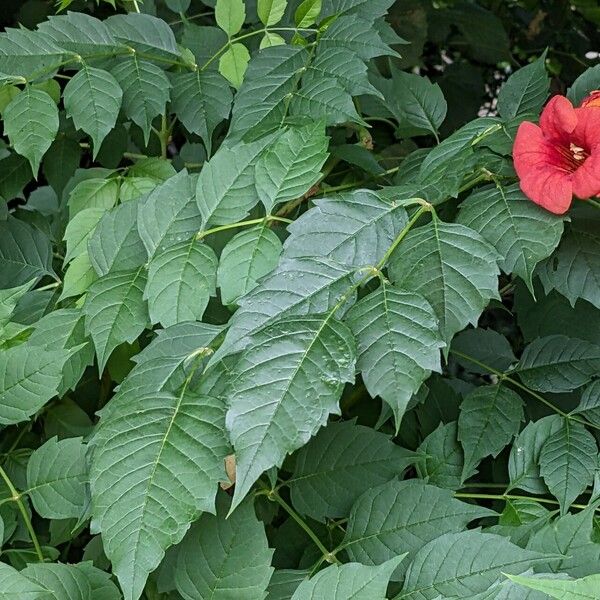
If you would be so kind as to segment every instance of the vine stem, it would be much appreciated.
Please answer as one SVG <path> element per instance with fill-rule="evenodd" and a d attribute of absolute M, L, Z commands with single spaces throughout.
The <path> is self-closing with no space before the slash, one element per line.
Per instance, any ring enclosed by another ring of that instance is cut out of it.
<path fill-rule="evenodd" d="M 580 419 L 570 414 L 565 412 L 542 396 L 529 388 L 516 379 L 507 374 L 492 367 L 470 356 L 456 350 L 450 349 L 450 354 L 458 356 L 475 364 L 500 378 L 500 380 L 508 382 L 512 384 L 545 405 L 564 418 L 581 424 L 589 426 L 600 431 L 600 427 L 594 424 Z"/>
<path fill-rule="evenodd" d="M 62 282 L 56 282 L 52 283 L 36 289 L 35 291 L 45 291 L 54 289 L 60 286 Z"/>
<path fill-rule="evenodd" d="M 268 498 L 281 506 L 288 514 L 306 533 L 322 553 L 324 560 L 331 563 L 340 563 L 339 559 L 325 547 L 318 537 L 306 522 L 302 518 L 280 495 L 276 490 L 266 490 L 265 493 Z"/>
<path fill-rule="evenodd" d="M 44 556 L 40 544 L 25 506 L 22 500 L 22 497 L 17 490 L 5 470 L 0 465 L 0 476 L 4 481 L 8 488 L 12 496 L 12 500 L 16 503 L 21 514 L 26 528 L 27 529 L 35 550 L 35 552 L 38 558 L 39 562 L 44 562 Z"/>
<path fill-rule="evenodd" d="M 140 9 L 137 0 L 132 0 L 133 5 L 135 13 L 140 13 Z"/>
<path fill-rule="evenodd" d="M 325 195 L 330 194 L 345 190 L 357 188 L 368 183 L 374 182 L 381 178 L 397 173 L 400 170 L 401 166 L 396 166 L 381 173 L 360 181 L 351 183 L 343 184 L 329 188 L 322 193 Z"/>
<path fill-rule="evenodd" d="M 201 231 L 196 235 L 196 239 L 200 240 L 209 235 L 223 231 L 236 228 L 249 226 L 274 221 L 282 222 L 288 224 L 292 224 L 292 220 L 274 215 L 267 215 L 267 216 L 250 220 L 218 226 L 205 231 Z"/>
<path fill-rule="evenodd" d="M 453 495 L 457 498 L 489 500 L 520 500 L 531 501 L 543 504 L 548 504 L 558 506 L 560 504 L 557 500 L 544 498 L 540 498 L 529 496 L 506 494 L 467 493 L 458 492 Z M 572 504 L 571 507 L 583 510 L 587 508 L 587 505 L 577 504 Z"/>
<path fill-rule="evenodd" d="M 166 114 L 163 114 L 161 118 L 161 129 L 155 133 L 159 139 L 161 148 L 161 156 L 164 160 L 168 158 L 168 139 L 170 135 L 170 129 L 168 125 L 167 120 Z"/>
<path fill-rule="evenodd" d="M 270 31 L 275 31 L 306 32 L 318 33 L 318 29 L 306 28 L 297 28 L 289 27 L 269 28 L 265 27 L 264 29 L 255 30 L 230 39 L 220 48 L 218 49 L 216 53 L 207 60 L 199 69 L 203 71 L 233 44 L 240 41 L 259 35 L 264 34 Z"/>
<path fill-rule="evenodd" d="M 415 224 L 424 213 L 429 212 L 435 213 L 433 206 L 425 200 L 416 197 L 413 202 L 420 204 L 420 207 L 402 230 L 388 249 L 376 267 L 379 272 L 385 265 L 394 251 Z"/>
<path fill-rule="evenodd" d="M 588 199 L 587 202 L 592 206 L 597 209 L 600 209 L 600 202 L 597 201 L 593 199 Z"/>

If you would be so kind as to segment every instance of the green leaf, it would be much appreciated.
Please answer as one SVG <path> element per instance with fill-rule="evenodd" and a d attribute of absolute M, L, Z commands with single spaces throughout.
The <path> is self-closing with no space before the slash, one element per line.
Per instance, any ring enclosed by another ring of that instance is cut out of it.
<path fill-rule="evenodd" d="M 598 600 L 598 591 L 600 584 L 600 575 L 591 575 L 582 579 L 572 580 L 545 579 L 543 573 L 535 578 L 530 577 L 508 576 L 512 581 L 520 585 L 534 590 L 538 590 L 553 598 L 560 600 Z"/>
<path fill-rule="evenodd" d="M 244 0 L 217 0 L 215 10 L 215 19 L 220 28 L 226 32 L 230 37 L 239 32 L 243 25 L 246 15 Z"/>
<path fill-rule="evenodd" d="M 185 12 L 189 9 L 192 0 L 166 0 L 165 2 L 168 7 L 174 12 L 178 13 Z"/>
<path fill-rule="evenodd" d="M 92 55 L 100 53 L 105 53 L 109 54 L 122 49 L 110 31 L 105 22 L 82 12 L 70 12 L 65 15 L 52 16 L 38 25 L 38 31 L 58 46 L 70 52 L 82 55 Z"/>
<path fill-rule="evenodd" d="M 282 569 L 274 572 L 271 578 L 268 589 L 268 594 L 265 600 L 289 600 L 302 581 L 308 577 L 310 571 L 286 569 Z"/>
<path fill-rule="evenodd" d="M 536 339 L 526 347 L 519 363 L 515 369 L 524 384 L 531 389 L 543 392 L 567 392 L 578 388 L 589 382 L 598 372 L 600 368 L 600 347 L 584 340 L 570 338 L 564 335 L 553 335 Z"/>
<path fill-rule="evenodd" d="M 52 438 L 32 453 L 27 465 L 27 492 L 37 513 L 44 518 L 53 519 L 79 518 L 83 513 L 86 496 L 87 473 L 86 446 L 80 438 L 71 438 L 58 441 L 56 437 Z"/>
<path fill-rule="evenodd" d="M 281 318 L 324 312 L 332 308 L 353 283 L 352 270 L 325 258 L 314 259 L 300 259 L 282 260 L 277 268 L 263 279 L 257 287 L 240 300 L 240 307 L 232 317 L 224 343 L 215 355 L 214 362 L 219 358 L 242 350 L 248 345 L 250 337 Z"/>
<path fill-rule="evenodd" d="M 9 200 L 20 195 L 27 183 L 31 180 L 32 176 L 31 168 L 28 161 L 25 158 L 13 153 L 0 161 L 0 194 L 5 200 Z"/>
<path fill-rule="evenodd" d="M 595 65 L 595 66 L 587 69 L 574 81 L 572 86 L 567 91 L 567 96 L 574 106 L 577 106 L 581 104 L 582 100 L 592 92 L 600 88 L 600 65 Z"/>
<path fill-rule="evenodd" d="M 290 490 L 293 505 L 300 513 L 320 521 L 330 518 L 346 516 L 359 496 L 367 490 L 401 475 L 408 466 L 414 463 L 416 458 L 413 453 L 393 443 L 389 437 L 372 429 L 349 422 L 332 423 L 320 430 L 314 438 L 295 455 L 295 465 L 293 473 L 286 483 Z"/>
<path fill-rule="evenodd" d="M 154 179 L 143 177 L 126 177 L 122 180 L 119 192 L 119 199 L 123 202 L 128 202 L 139 198 L 148 194 L 154 190 L 160 182 Z"/>
<path fill-rule="evenodd" d="M 26 292 L 28 292 L 33 285 L 33 281 L 29 281 L 21 285 L 6 289 L 0 289 L 0 331 L 9 322 L 12 315 L 17 304 Z"/>
<path fill-rule="evenodd" d="M 85 323 L 86 331 L 92 338 L 96 351 L 100 371 L 103 370 L 112 351 L 120 344 L 125 342 L 132 343 L 144 330 L 148 321 L 146 304 L 143 298 L 143 293 L 146 282 L 146 274 L 142 267 L 138 269 L 110 273 L 100 278 L 90 286 L 83 308 L 85 315 Z"/>
<path fill-rule="evenodd" d="M 221 75 L 227 79 L 234 88 L 239 89 L 242 84 L 250 59 L 250 55 L 247 49 L 243 44 L 237 43 L 233 43 L 228 48 L 221 56 L 219 60 L 219 71 Z M 237 2 L 239 0 L 219 0 L 223 2 L 233 1 Z"/>
<path fill-rule="evenodd" d="M 339 48 L 345 48 L 353 52 L 365 61 L 382 55 L 397 56 L 397 53 L 384 42 L 379 34 L 368 20 L 352 15 L 348 15 L 337 18 L 326 30 L 321 36 L 319 44 L 323 52 Z"/>
<path fill-rule="evenodd" d="M 127 14 L 112 15 L 104 22 L 116 39 L 125 43 L 139 52 L 154 56 L 178 59 L 181 55 L 173 31 L 165 21 L 151 15 L 131 12 Z"/>
<path fill-rule="evenodd" d="M 160 323 L 166 327 L 186 320 L 201 320 L 210 297 L 216 295 L 216 275 L 218 260 L 211 247 L 193 238 L 190 240 L 176 244 L 156 253 L 148 265 L 148 279 L 144 293 L 144 297 L 148 302 L 149 315 L 152 323 Z"/>
<path fill-rule="evenodd" d="M 92 592 L 90 583 L 85 573 L 75 565 L 59 564 L 29 564 L 21 573 L 31 581 L 40 586 L 46 593 L 45 597 L 49 600 L 92 600 Z"/>
<path fill-rule="evenodd" d="M 105 275 L 110 272 L 133 269 L 142 266 L 147 260 L 147 253 L 137 228 L 137 222 L 138 203 L 134 201 L 128 201 L 105 213 L 100 220 L 94 231 L 87 241 L 89 259 L 96 273 L 100 276 Z"/>
<path fill-rule="evenodd" d="M 338 402 L 345 384 L 354 380 L 355 345 L 351 333 L 346 326 L 327 315 L 281 318 L 252 337 L 250 345 L 237 362 L 231 375 L 231 388 L 228 393 L 229 407 L 227 422 L 236 457 L 236 483 L 233 506 L 237 506 L 261 474 L 272 466 L 279 466 L 287 454 L 303 446 L 326 421 L 330 413 L 339 413 Z"/>
<path fill-rule="evenodd" d="M 282 18 L 285 12 L 287 4 L 287 0 L 258 0 L 257 5 L 257 13 L 262 23 L 267 27 L 277 24 Z"/>
<path fill-rule="evenodd" d="M 258 280 L 272 271 L 277 266 L 282 249 L 281 242 L 275 233 L 265 223 L 254 228 L 244 230 L 233 237 L 226 245 L 221 254 L 217 275 L 217 283 L 221 290 L 221 301 L 227 305 L 233 305 L 237 303 L 238 299 L 244 296 L 258 285 Z"/>
<path fill-rule="evenodd" d="M 310 61 L 306 49 L 286 45 L 263 49 L 250 62 L 242 84 L 234 100 L 231 123 L 228 140 L 255 139 L 261 134 L 279 129 L 288 112 L 290 95 L 296 90 L 299 81 L 298 70 L 303 68 Z"/>
<path fill-rule="evenodd" d="M 594 518 L 597 505 L 596 503 L 575 514 L 566 514 L 546 524 L 532 535 L 527 547 L 533 550 L 562 555 L 566 558 L 553 562 L 543 569 L 539 567 L 538 572 L 547 570 L 558 573 L 567 573 L 573 577 L 581 577 L 592 574 L 597 570 L 595 566 L 600 558 L 600 546 L 593 537 L 594 531 Z"/>
<path fill-rule="evenodd" d="M 70 352 L 63 350 L 49 350 L 39 347 L 29 345 L 25 343 L 2 351 L 0 355 L 0 423 L 5 425 L 18 423 L 26 420 L 34 414 L 56 395 L 62 379 L 62 370 L 69 357 Z"/>
<path fill-rule="evenodd" d="M 107 71 L 87 66 L 84 64 L 79 72 L 69 81 L 64 90 L 64 103 L 67 114 L 72 118 L 76 128 L 83 130 L 93 139 L 93 158 L 95 159 L 105 138 L 115 126 L 122 100 L 123 93 L 116 79 Z"/>
<path fill-rule="evenodd" d="M 408 569 L 403 588 L 399 595 L 395 596 L 395 600 L 405 599 L 414 600 L 435 600 L 440 594 L 447 597 L 457 596 L 463 598 L 486 590 L 503 574 L 521 573 L 537 563 L 547 560 L 546 555 L 520 548 L 501 536 L 484 533 L 478 530 L 446 534 L 429 542 L 418 551 Z"/>
<path fill-rule="evenodd" d="M 331 199 L 320 199 L 315 202 L 316 206 L 306 212 L 287 227 L 291 234 L 284 244 L 285 257 L 323 256 L 345 264 L 356 266 L 374 265 L 380 261 L 396 237 L 408 222 L 406 211 L 401 203 L 389 202 L 372 190 L 358 190 L 335 196 Z"/>
<path fill-rule="evenodd" d="M 509 120 L 522 115 L 539 113 L 549 94 L 550 82 L 545 66 L 546 58 L 546 51 L 541 57 L 530 64 L 518 70 L 510 76 L 506 83 L 502 87 L 498 96 L 498 111 L 504 120 Z"/>
<path fill-rule="evenodd" d="M 74 258 L 64 273 L 63 288 L 59 299 L 63 300 L 67 298 L 84 294 L 92 284 L 98 277 L 92 265 L 87 251 Z"/>
<path fill-rule="evenodd" d="M 385 600 L 388 582 L 393 571 L 404 558 L 404 554 L 394 558 L 379 566 L 367 566 L 356 563 L 349 563 L 341 565 L 332 565 L 321 571 L 309 580 L 304 580 L 297 589 L 292 597 L 292 600 L 302 600 L 306 598 L 313 600 Z"/>
<path fill-rule="evenodd" d="M 77 213 L 69 222 L 65 230 L 64 238 L 67 248 L 65 256 L 65 264 L 67 264 L 73 259 L 87 251 L 87 247 L 88 241 L 106 211 L 102 208 L 95 207 L 93 208 L 87 208 Z"/>
<path fill-rule="evenodd" d="M 281 203 L 301 197 L 310 190 L 313 185 L 318 182 L 321 176 L 320 171 L 328 157 L 328 138 L 325 134 L 325 129 L 322 123 L 318 122 L 308 126 L 288 129 L 259 159 L 256 165 L 255 180 L 256 190 L 267 212 L 271 213 L 274 207 Z"/>
<path fill-rule="evenodd" d="M 146 144 L 149 140 L 152 121 L 159 115 L 165 114 L 166 104 L 169 100 L 169 93 L 171 85 L 163 70 L 149 61 L 138 58 L 137 54 L 132 54 L 121 60 L 110 71 L 123 90 L 123 109 L 127 117 L 139 126 L 143 131 Z"/>
<path fill-rule="evenodd" d="M 589 215 L 586 219 L 578 220 L 570 225 L 569 231 L 564 237 L 556 252 L 541 267 L 539 271 L 540 278 L 547 294 L 554 289 L 566 297 L 573 307 L 578 299 L 584 299 L 600 309 L 600 243 L 597 233 L 600 220 L 593 215 Z"/>
<path fill-rule="evenodd" d="M 203 229 L 210 225 L 217 225 L 233 223 L 243 219 L 257 203 L 259 199 L 255 183 L 255 169 L 257 161 L 262 153 L 274 139 L 270 136 L 259 141 L 247 144 L 239 143 L 232 147 L 222 146 L 204 166 L 198 178 L 196 192 L 196 198 L 202 219 Z"/>
<path fill-rule="evenodd" d="M 269 47 L 279 46 L 280 45 L 284 45 L 286 42 L 284 38 L 278 34 L 267 31 L 261 41 L 259 48 L 262 49 Z"/>
<path fill-rule="evenodd" d="M 463 329 L 470 323 L 474 325 L 491 298 L 498 298 L 497 283 L 498 270 L 496 266 L 497 254 L 476 232 L 460 224 L 440 222 L 436 216 L 430 224 L 411 230 L 392 255 L 389 268 L 391 280 L 399 287 L 419 293 L 428 300 L 438 317 L 443 340 L 448 344 L 455 333 Z"/>
<path fill-rule="evenodd" d="M 73 175 L 80 164 L 82 149 L 76 141 L 65 136 L 59 136 L 53 143 L 44 158 L 42 167 L 44 175 L 51 186 L 60 198 L 66 185 Z"/>
<path fill-rule="evenodd" d="M 42 32 L 34 32 L 24 28 L 15 29 L 7 28 L 0 36 L 0 72 L 10 75 L 26 78 L 38 71 L 52 71 L 52 66 L 59 63 L 64 59 L 65 51 L 54 43 L 50 37 Z"/>
<path fill-rule="evenodd" d="M 3 113 L 4 130 L 16 152 L 28 159 L 34 174 L 38 173 L 40 163 L 42 158 L 51 145 L 58 132 L 59 120 L 58 110 L 53 100 L 46 92 L 28 86 L 7 106 Z"/>
<path fill-rule="evenodd" d="M 171 97 L 172 109 L 187 130 L 200 136 L 210 155 L 212 144 L 212 135 L 217 125 L 229 116 L 233 97 L 228 83 L 221 75 L 215 72 L 199 70 L 191 73 L 180 73 L 173 76 Z"/>
<path fill-rule="evenodd" d="M 398 132 L 402 135 L 417 135 L 427 132 L 437 135 L 440 126 L 446 117 L 447 105 L 440 87 L 436 84 L 432 84 L 426 77 L 394 69 L 392 73 L 392 80 L 391 97 L 387 98 L 389 108 L 397 119 L 399 124 Z"/>
<path fill-rule="evenodd" d="M 322 52 L 318 51 L 303 77 L 303 84 L 308 85 L 316 80 L 324 78 L 335 78 L 341 87 L 352 96 L 365 95 L 374 95 L 381 96 L 380 92 L 370 83 L 367 74 L 367 65 L 354 53 L 344 48 L 330 48 Z"/>
<path fill-rule="evenodd" d="M 583 415 L 587 421 L 600 426 L 600 380 L 595 379 L 583 391 L 579 405 L 572 411 L 575 414 Z"/>
<path fill-rule="evenodd" d="M 559 502 L 562 515 L 566 512 L 579 495 L 591 484 L 598 464 L 598 449 L 593 435 L 587 431 L 582 424 L 565 418 L 560 429 L 549 436 L 541 449 L 539 457 L 540 473 L 549 489 Z"/>
<path fill-rule="evenodd" d="M 36 228 L 9 215 L 6 220 L 0 220 L 0 288 L 10 288 L 21 285 L 33 279 L 38 279 L 45 275 L 55 276 L 52 266 L 52 249 L 50 241 L 46 235 Z"/>
<path fill-rule="evenodd" d="M 91 586 L 92 596 L 93 600 L 121 600 L 122 596 L 116 585 L 112 581 L 110 574 L 95 567 L 89 562 L 83 562 L 76 565 L 77 568 L 85 574 Z"/>
<path fill-rule="evenodd" d="M 321 11 L 322 5 L 322 0 L 303 0 L 296 10 L 294 18 L 295 23 L 298 28 L 306 28 L 311 26 L 317 19 Z"/>
<path fill-rule="evenodd" d="M 154 189 L 146 198 L 139 203 L 138 212 L 138 232 L 146 248 L 149 258 L 153 257 L 157 252 L 166 250 L 170 246 L 179 242 L 189 239 L 199 231 L 201 226 L 201 216 L 194 198 L 193 179 L 183 170 Z"/>
<path fill-rule="evenodd" d="M 358 301 L 350 310 L 347 316 L 347 322 L 357 340 L 358 352 L 357 366 L 361 373 L 367 390 L 372 397 L 380 396 L 393 409 L 397 430 L 411 398 L 433 371 L 441 371 L 440 354 L 439 349 L 444 346 L 438 330 L 438 321 L 429 303 L 421 296 L 383 283 L 376 291 Z"/>
<path fill-rule="evenodd" d="M 187 534 L 177 551 L 177 561 L 174 575 L 177 588 L 185 600 L 192 600 L 211 597 L 215 600 L 224 600 L 234 597 L 238 600 L 253 600 L 264 597 L 272 573 L 271 560 L 273 552 L 269 547 L 263 524 L 256 517 L 252 500 L 244 502 L 226 519 L 230 502 L 225 494 L 220 494 L 217 499 L 217 512 L 215 516 L 205 513 Z"/>
<path fill-rule="evenodd" d="M 28 578 L 12 567 L 4 563 L 0 563 L 0 600 L 46 600 L 47 595 L 42 587 Z"/>
<path fill-rule="evenodd" d="M 80 212 L 86 209 L 95 208 L 101 208 L 105 210 L 109 210 L 116 205 L 119 195 L 119 180 L 112 178 L 108 179 L 96 178 L 90 178 L 82 181 L 75 186 L 70 193 L 68 201 L 70 218 L 72 219 Z"/>
<path fill-rule="evenodd" d="M 479 518 L 496 516 L 494 512 L 488 509 L 461 502 L 453 497 L 453 492 L 435 487 L 414 479 L 406 481 L 393 480 L 370 489 L 360 496 L 353 506 L 349 518 L 342 546 L 352 561 L 370 565 L 382 564 L 403 552 L 408 553 L 409 562 L 425 544 L 445 534 L 463 531 L 471 521 Z M 406 569 L 401 567 L 393 576 L 394 580 L 401 579 Z"/>
<path fill-rule="evenodd" d="M 484 457 L 491 455 L 495 458 L 519 431 L 520 424 L 524 420 L 523 401 L 519 395 L 501 384 L 489 386 L 481 386 L 466 396 L 461 405 L 458 423 L 458 438 L 464 448 L 465 458 L 463 470 L 463 480 L 469 475 Z"/>
<path fill-rule="evenodd" d="M 529 200 L 520 190 L 518 183 L 507 187 L 495 186 L 484 187 L 471 194 L 461 205 L 458 221 L 476 231 L 497 250 L 500 256 L 499 266 L 507 274 L 514 273 L 523 279 L 531 291 L 533 273 L 537 264 L 552 253 L 559 244 L 564 228 L 563 219 L 539 207 Z"/>
<path fill-rule="evenodd" d="M 499 333 L 491 329 L 476 328 L 463 330 L 452 341 L 451 354 L 458 364 L 469 372 L 484 375 L 489 374 L 489 370 L 471 359 L 502 372 L 508 371 L 517 361 L 508 339 Z"/>
<path fill-rule="evenodd" d="M 540 474 L 539 463 L 541 451 L 547 439 L 560 430 L 562 426 L 562 420 L 559 415 L 551 415 L 534 422 L 529 422 L 516 438 L 510 452 L 508 464 L 510 483 L 510 489 L 518 488 L 533 494 L 545 494 L 548 490 Z"/>
<path fill-rule="evenodd" d="M 135 397 L 161 392 L 176 392 L 184 383 L 191 369 L 198 367 L 198 359 L 221 331 L 221 327 L 197 322 L 184 322 L 159 331 L 157 337 L 134 358 L 135 365 L 121 384 L 110 403 L 101 410 L 102 418 L 108 418 L 113 406 L 120 406 L 120 397 Z"/>
<path fill-rule="evenodd" d="M 93 531 L 101 532 L 106 553 L 112 563 L 126 600 L 133 600 L 140 597 L 149 573 L 159 565 L 166 549 L 182 540 L 190 524 L 203 511 L 213 512 L 218 482 L 225 480 L 224 458 L 230 452 L 225 433 L 225 407 L 219 400 L 190 392 L 185 384 L 177 394 L 158 391 L 141 394 L 122 394 L 118 400 L 113 399 L 110 412 L 103 415 L 95 435 L 90 477 L 92 493 Z M 185 463 L 180 462 L 182 455 L 186 457 Z"/>
<path fill-rule="evenodd" d="M 78 308 L 53 310 L 41 318 L 35 325 L 35 329 L 28 339 L 28 343 L 37 346 L 41 346 L 48 350 L 57 350 L 61 348 L 69 351 L 70 355 L 63 368 L 63 377 L 58 392 L 60 397 L 70 389 L 75 389 L 87 367 L 93 364 L 94 356 L 93 345 L 85 335 L 83 312 Z"/>
<path fill-rule="evenodd" d="M 352 98 L 335 79 L 314 79 L 294 93 L 290 106 L 290 114 L 299 116 L 308 115 L 315 120 L 324 120 L 327 125 L 337 125 L 345 123 L 352 123 L 365 124 L 356 110 Z"/>
<path fill-rule="evenodd" d="M 456 421 L 445 424 L 441 424 L 425 438 L 416 451 L 426 457 L 416 465 L 419 476 L 431 484 L 443 488 L 455 490 L 461 488 L 464 463 L 464 453 L 462 447 L 457 438 L 458 433 Z"/>

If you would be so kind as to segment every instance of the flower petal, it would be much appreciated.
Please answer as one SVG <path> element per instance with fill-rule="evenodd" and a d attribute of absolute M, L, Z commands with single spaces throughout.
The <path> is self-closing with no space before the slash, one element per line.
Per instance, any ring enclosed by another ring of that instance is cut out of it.
<path fill-rule="evenodd" d="M 572 181 L 572 186 L 573 192 L 578 198 L 585 199 L 595 196 L 600 195 L 600 145 L 596 150 L 588 157 L 579 169 L 573 174 Z"/>
<path fill-rule="evenodd" d="M 575 144 L 583 148 L 590 153 L 595 147 L 600 146 L 600 110 L 595 107 L 588 107 L 575 109 L 577 117 L 577 125 L 573 133 L 572 138 Z"/>
<path fill-rule="evenodd" d="M 596 90 L 591 92 L 587 97 L 582 100 L 580 107 L 600 107 L 600 90 Z"/>
<path fill-rule="evenodd" d="M 577 126 L 577 115 L 570 101 L 564 96 L 556 96 L 552 98 L 543 110 L 540 119 L 540 126 L 546 138 L 566 142 Z"/>
<path fill-rule="evenodd" d="M 525 195 L 537 204 L 556 214 L 563 214 L 569 209 L 572 199 L 571 173 L 565 169 L 562 159 L 554 144 L 545 138 L 541 128 L 530 122 L 523 122 L 519 127 L 515 140 L 513 152 L 515 170 L 520 179 L 520 186 Z"/>

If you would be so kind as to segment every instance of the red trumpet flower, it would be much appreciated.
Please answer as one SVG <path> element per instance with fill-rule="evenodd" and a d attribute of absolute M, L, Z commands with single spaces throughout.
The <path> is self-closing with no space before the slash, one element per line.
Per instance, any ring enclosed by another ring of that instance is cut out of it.
<path fill-rule="evenodd" d="M 583 200 L 600 194 L 600 92 L 595 92 L 583 101 L 581 107 L 575 108 L 565 96 L 554 96 L 542 111 L 539 126 L 525 120 L 519 127 L 515 140 L 513 151 L 514 164 L 523 193 L 534 202 L 556 214 L 563 214 L 569 209 L 574 195 Z"/>

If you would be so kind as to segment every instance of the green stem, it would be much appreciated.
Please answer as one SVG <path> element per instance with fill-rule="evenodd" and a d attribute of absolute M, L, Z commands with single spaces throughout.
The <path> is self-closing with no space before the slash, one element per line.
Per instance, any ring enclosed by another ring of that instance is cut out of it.
<path fill-rule="evenodd" d="M 12 500 L 16 502 L 23 519 L 26 528 L 29 534 L 39 561 L 40 562 L 44 562 L 44 556 L 38 539 L 34 529 L 32 523 L 21 496 L 13 484 L 10 478 L 4 469 L 0 465 L 0 476 L 4 481 L 8 488 L 12 496 Z"/>
<path fill-rule="evenodd" d="M 179 24 L 200 18 L 214 15 L 214 11 L 210 11 L 208 12 L 204 12 L 196 14 L 186 17 L 185 21 L 182 19 L 180 19 L 170 22 L 169 25 L 175 25 Z"/>
<path fill-rule="evenodd" d="M 56 282 L 52 283 L 42 287 L 36 289 L 36 291 L 40 292 L 41 291 L 45 291 L 57 288 L 58 287 L 61 285 L 61 282 Z"/>
<path fill-rule="evenodd" d="M 597 201 L 592 199 L 588 199 L 587 202 L 592 206 L 595 208 L 600 209 L 600 202 Z"/>
<path fill-rule="evenodd" d="M 520 500 L 531 501 L 543 504 L 547 504 L 557 506 L 560 504 L 557 500 L 544 498 L 539 498 L 530 496 L 506 494 L 489 494 L 467 493 L 456 493 L 453 495 L 457 498 L 488 500 Z M 577 504 L 572 504 L 571 507 L 583 510 L 587 508 L 587 505 Z"/>
<path fill-rule="evenodd" d="M 380 122 L 388 125 L 395 130 L 398 126 L 391 120 L 386 118 L 380 117 L 363 117 L 363 120 L 367 122 Z"/>
<path fill-rule="evenodd" d="M 168 149 L 168 140 L 170 133 L 170 129 L 168 125 L 166 114 L 163 114 L 161 120 L 161 129 L 157 133 L 160 142 L 161 150 L 161 156 L 163 159 L 167 159 Z"/>
<path fill-rule="evenodd" d="M 292 220 L 274 215 L 268 215 L 265 217 L 218 226 L 205 231 L 201 231 L 196 235 L 196 239 L 200 240 L 209 235 L 223 231 L 236 228 L 249 226 L 274 221 L 282 222 L 288 224 L 292 223 Z"/>
<path fill-rule="evenodd" d="M 134 10 L 136 13 L 140 13 L 139 5 L 138 4 L 137 0 L 132 0 L 132 5 L 133 3 Z"/>
<path fill-rule="evenodd" d="M 307 32 L 311 32 L 315 33 L 319 30 L 308 28 L 295 28 L 291 27 L 269 28 L 265 28 L 263 29 L 255 30 L 230 39 L 212 56 L 199 68 L 202 72 L 203 71 L 227 50 L 234 43 L 259 35 L 263 35 L 270 31 L 278 32 L 276 31 Z"/>
<path fill-rule="evenodd" d="M 324 191 L 324 195 L 346 190 L 351 189 L 357 188 L 363 185 L 374 182 L 379 179 L 392 175 L 396 173 L 400 170 L 401 166 L 397 166 L 381 173 L 359 181 L 357 182 L 353 182 L 337 186 L 331 187 Z"/>
<path fill-rule="evenodd" d="M 315 544 L 321 552 L 325 561 L 332 563 L 340 563 L 336 556 L 326 548 L 310 527 L 290 505 L 281 497 L 277 491 L 271 490 L 266 493 L 267 497 L 281 506 L 288 514 L 306 533 Z"/>
<path fill-rule="evenodd" d="M 528 394 L 535 399 L 544 404 L 562 417 L 581 424 L 600 430 L 600 426 L 582 420 L 570 414 L 563 411 L 552 403 L 539 394 L 530 389 L 519 381 L 511 376 L 488 365 L 470 356 L 456 350 L 450 349 L 450 354 L 457 356 L 469 361 L 478 366 L 497 376 L 502 380 L 510 383 Z"/>
<path fill-rule="evenodd" d="M 385 265 L 394 251 L 422 215 L 427 212 L 434 212 L 433 206 L 424 200 L 415 197 L 414 202 L 422 205 L 420 207 L 416 212 L 396 238 L 392 244 L 388 249 L 381 260 L 376 267 L 379 272 Z"/>

